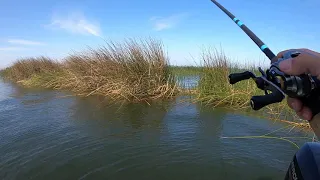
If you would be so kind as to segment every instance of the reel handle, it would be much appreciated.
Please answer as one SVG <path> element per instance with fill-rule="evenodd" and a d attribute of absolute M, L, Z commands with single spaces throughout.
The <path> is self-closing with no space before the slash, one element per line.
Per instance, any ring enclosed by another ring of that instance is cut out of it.
<path fill-rule="evenodd" d="M 268 105 L 275 103 L 281 102 L 284 98 L 284 96 L 279 92 L 272 92 L 272 93 L 260 96 L 252 96 L 251 100 L 250 101 L 251 108 L 255 110 L 258 110 Z"/>
<path fill-rule="evenodd" d="M 230 84 L 234 84 L 240 81 L 252 78 L 255 78 L 256 77 L 253 73 L 249 71 L 244 71 L 246 72 L 238 73 L 233 73 L 228 76 L 229 78 L 229 82 Z"/>

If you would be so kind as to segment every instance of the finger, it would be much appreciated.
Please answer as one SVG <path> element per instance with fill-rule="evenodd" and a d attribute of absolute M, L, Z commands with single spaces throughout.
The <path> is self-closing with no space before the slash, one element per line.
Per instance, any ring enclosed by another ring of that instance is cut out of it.
<path fill-rule="evenodd" d="M 309 107 L 304 106 L 300 112 L 300 116 L 301 115 L 303 119 L 310 121 L 312 117 L 312 112 Z"/>
<path fill-rule="evenodd" d="M 279 58 L 283 58 L 283 55 L 289 51 L 292 51 L 296 49 L 288 49 L 283 51 L 282 51 L 278 53 L 276 57 L 274 57 L 271 61 L 271 63 L 273 63 L 277 61 L 278 61 Z"/>
<path fill-rule="evenodd" d="M 289 49 L 282 51 L 277 54 L 278 59 L 279 58 L 282 58 L 283 56 L 286 52 L 295 50 L 297 49 Z"/>
<path fill-rule="evenodd" d="M 303 105 L 301 101 L 297 99 L 288 97 L 287 100 L 287 102 L 290 108 L 291 108 L 297 112 L 301 111 L 303 107 Z"/>
<path fill-rule="evenodd" d="M 282 61 L 279 65 L 281 71 L 285 72 L 286 74 L 293 75 L 300 75 L 305 73 L 309 73 L 313 75 L 314 76 L 319 76 L 320 74 L 320 57 L 313 55 L 309 53 L 301 53 L 299 56 Z"/>
<path fill-rule="evenodd" d="M 273 63 L 277 61 L 278 61 L 279 58 L 283 58 L 283 55 L 289 51 L 296 51 L 303 52 L 315 55 L 316 56 L 320 56 L 320 53 L 314 51 L 306 48 L 299 48 L 297 49 L 289 49 L 279 52 L 275 58 L 273 58 L 271 63 Z"/>
<path fill-rule="evenodd" d="M 297 49 L 289 49 L 279 52 L 277 55 L 278 58 L 282 58 L 285 53 L 289 51 L 302 51 L 310 53 L 317 55 L 320 55 L 320 53 L 314 51 L 306 48 L 299 48 Z"/>
<path fill-rule="evenodd" d="M 289 50 L 285 50 L 278 53 L 275 57 L 271 59 L 271 63 L 277 62 L 279 58 L 283 58 L 283 56 L 287 51 L 291 51 L 293 49 L 287 49 Z"/>
<path fill-rule="evenodd" d="M 297 50 L 306 52 L 319 56 L 320 54 L 320 53 L 314 51 L 306 48 L 301 48 Z"/>

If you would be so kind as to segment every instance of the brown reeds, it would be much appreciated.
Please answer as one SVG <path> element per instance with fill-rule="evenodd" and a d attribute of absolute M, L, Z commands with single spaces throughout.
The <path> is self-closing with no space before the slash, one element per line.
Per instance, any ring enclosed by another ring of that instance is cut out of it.
<path fill-rule="evenodd" d="M 34 75 L 44 73 L 48 73 L 55 72 L 60 70 L 60 64 L 56 61 L 47 57 L 40 56 L 42 57 L 38 57 L 26 58 L 18 59 L 13 65 L 7 68 L 2 71 L 3 77 L 10 80 L 18 82 L 19 81 L 31 78 Z"/>
<path fill-rule="evenodd" d="M 121 43 L 108 42 L 107 45 L 98 49 L 91 49 L 83 53 L 79 53 L 66 57 L 63 62 L 57 63 L 47 58 L 43 58 L 39 61 L 31 58 L 16 62 L 13 66 L 7 68 L 3 74 L 7 78 L 24 84 L 30 86 L 40 86 L 48 88 L 61 89 L 67 89 L 72 91 L 79 95 L 87 96 L 94 95 L 103 95 L 115 100 L 126 100 L 132 102 L 139 101 L 145 101 L 173 97 L 178 91 L 174 78 L 169 71 L 169 64 L 168 58 L 165 53 L 161 42 L 152 39 L 139 41 L 131 39 Z"/>

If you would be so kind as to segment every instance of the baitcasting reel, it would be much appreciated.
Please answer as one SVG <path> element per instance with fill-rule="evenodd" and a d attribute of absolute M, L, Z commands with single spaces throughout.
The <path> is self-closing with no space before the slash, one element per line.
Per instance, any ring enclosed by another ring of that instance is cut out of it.
<path fill-rule="evenodd" d="M 255 110 L 258 110 L 270 104 L 281 102 L 285 97 L 286 95 L 293 98 L 297 98 L 301 100 L 303 104 L 311 109 L 313 116 L 320 112 L 320 82 L 317 78 L 307 74 L 305 74 L 298 76 L 293 76 L 287 75 L 282 72 L 279 67 L 279 63 L 287 59 L 296 57 L 303 52 L 301 51 L 293 51 L 295 50 L 288 51 L 280 58 L 274 62 L 274 59 L 277 58 L 273 52 L 269 49 L 267 45 L 260 40 L 244 23 L 237 18 L 220 4 L 215 0 L 210 0 L 215 4 L 239 26 L 255 43 L 266 56 L 270 59 L 272 63 L 270 68 L 264 72 L 260 67 L 259 70 L 262 76 L 257 77 L 253 72 L 248 71 L 241 73 L 235 73 L 229 75 L 229 80 L 230 84 L 234 84 L 240 81 L 245 80 L 250 78 L 254 79 L 256 84 L 258 88 L 265 91 L 265 95 L 259 96 L 252 96 L 250 103 L 251 107 Z M 317 125 L 317 133 L 320 137 L 320 119 L 319 121 L 319 125 Z"/>
<path fill-rule="evenodd" d="M 240 81 L 252 78 L 259 89 L 264 90 L 265 95 L 259 96 L 252 96 L 250 103 L 253 110 L 258 110 L 268 105 L 281 102 L 286 96 L 299 99 L 302 101 L 303 105 L 309 107 L 312 112 L 312 116 L 309 120 L 309 123 L 316 136 L 320 139 L 320 114 L 318 114 L 320 111 L 320 81 L 317 77 L 306 74 L 295 76 L 288 75 L 281 71 L 279 67 L 279 63 L 290 58 L 295 58 L 304 52 L 295 50 L 287 51 L 281 58 L 277 58 L 273 52 L 242 22 L 215 0 L 210 0 L 216 5 L 238 25 L 255 43 L 260 49 L 271 61 L 271 66 L 265 73 L 260 67 L 259 69 L 261 76 L 257 76 L 253 73 L 249 71 L 246 71 L 242 73 L 234 73 L 229 75 L 229 83 L 234 84 Z M 319 143 L 309 143 L 302 147 L 295 155 L 288 170 L 285 178 L 286 180 L 293 179 L 297 180 L 304 179 L 319 179 L 320 176 L 318 171 L 320 162 L 319 153 Z"/>
<path fill-rule="evenodd" d="M 314 76 L 308 74 L 304 74 L 299 76 L 293 76 L 287 75 L 282 72 L 279 67 L 279 63 L 287 59 L 297 57 L 302 52 L 296 51 L 288 51 L 280 58 L 276 62 L 272 63 L 270 68 L 264 72 L 259 66 L 259 70 L 262 76 L 256 76 L 253 72 L 247 71 L 240 73 L 234 73 L 229 75 L 229 83 L 234 84 L 240 81 L 252 78 L 255 82 L 258 88 L 265 91 L 265 95 L 259 96 L 252 96 L 250 103 L 253 110 L 258 110 L 270 104 L 277 103 L 281 102 L 286 96 L 300 99 L 303 103 L 303 104 L 311 109 L 313 116 L 320 112 L 320 81 Z"/>

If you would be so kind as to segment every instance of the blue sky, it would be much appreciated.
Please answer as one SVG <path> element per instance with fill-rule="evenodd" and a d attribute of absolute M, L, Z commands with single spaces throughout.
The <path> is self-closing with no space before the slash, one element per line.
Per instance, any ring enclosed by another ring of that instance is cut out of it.
<path fill-rule="evenodd" d="M 257 62 L 267 62 L 265 57 L 247 35 L 226 15 L 209 0 L 198 1 L 144 0 L 88 0 L 76 1 L 48 0 L 44 1 L 36 0 L 32 1 L 2 0 L 0 8 L 0 67 L 8 66 L 16 59 L 22 57 L 45 55 L 55 58 L 61 58 L 75 51 L 84 50 L 87 46 L 96 47 L 104 44 L 103 38 L 120 42 L 125 38 L 153 37 L 162 40 L 169 55 L 171 64 L 188 65 L 200 62 L 198 58 L 203 47 L 222 47 L 226 55 L 234 61 L 252 63 Z M 275 52 L 290 48 L 309 48 L 320 52 L 320 25 L 318 17 L 320 0 L 271 0 L 267 1 L 247 0 L 238 1 L 234 0 L 219 0 L 219 2 L 245 24 Z"/>

